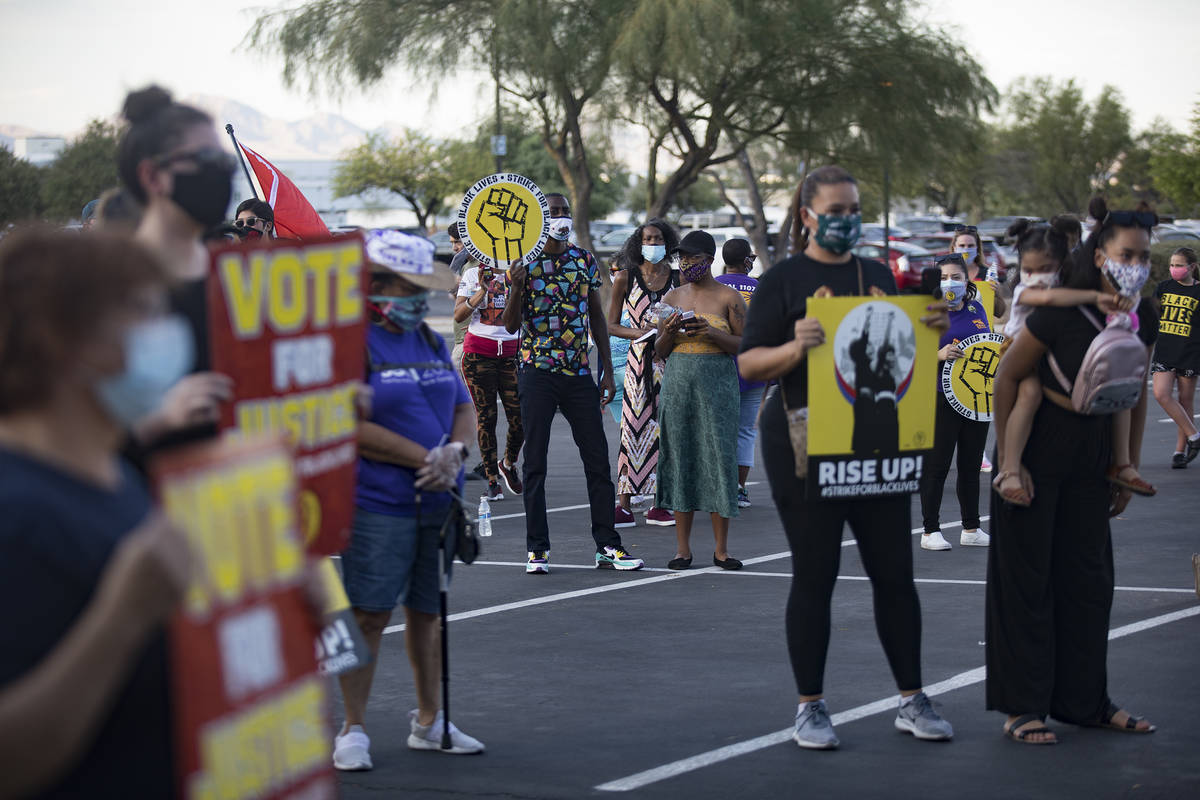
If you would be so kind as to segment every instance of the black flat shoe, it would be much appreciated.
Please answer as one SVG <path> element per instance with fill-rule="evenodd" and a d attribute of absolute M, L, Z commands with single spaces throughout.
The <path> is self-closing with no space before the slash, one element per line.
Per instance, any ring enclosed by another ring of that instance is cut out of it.
<path fill-rule="evenodd" d="M 718 559 L 714 553 L 713 560 L 713 564 L 727 570 L 738 570 L 742 568 L 743 564 L 740 560 L 732 557 L 728 557 L 724 560 Z"/>
<path fill-rule="evenodd" d="M 692 563 L 692 557 L 677 557 L 670 560 L 667 565 L 668 569 L 675 570 L 684 570 L 689 569 Z"/>

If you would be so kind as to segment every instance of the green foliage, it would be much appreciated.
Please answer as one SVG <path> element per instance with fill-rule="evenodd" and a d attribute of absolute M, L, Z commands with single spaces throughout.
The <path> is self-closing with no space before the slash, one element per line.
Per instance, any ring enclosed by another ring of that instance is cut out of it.
<path fill-rule="evenodd" d="M 1170 134 L 1161 137 L 1150 159 L 1150 165 L 1156 184 L 1171 199 L 1178 216 L 1189 217 L 1200 216 L 1200 103 L 1193 109 L 1192 128 L 1188 135 Z"/>
<path fill-rule="evenodd" d="M 419 226 L 425 229 L 429 218 L 443 208 L 447 198 L 455 191 L 454 177 L 447 147 L 424 135 L 410 130 L 390 142 L 377 135 L 372 135 L 361 145 L 347 153 L 334 175 L 333 188 L 335 197 L 354 195 L 373 190 L 391 191 L 404 198 L 417 217 Z"/>
<path fill-rule="evenodd" d="M 999 130 L 997 145 L 999 164 L 1011 168 L 995 173 L 1006 175 L 1002 192 L 1024 207 L 1024 212 L 1047 216 L 1062 212 L 1083 213 L 1091 194 L 1108 186 L 1115 174 L 1119 159 L 1132 143 L 1129 115 L 1116 88 L 1105 86 L 1094 103 L 1088 103 L 1073 79 L 1059 84 L 1046 77 L 1018 80 L 1008 91 L 1005 102 L 1009 122 Z"/>
<path fill-rule="evenodd" d="M 14 155 L 8 149 L 0 148 L 0 225 L 37 217 L 42 213 L 41 188 L 44 173 L 42 169 Z"/>
<path fill-rule="evenodd" d="M 94 119 L 81 136 L 67 146 L 53 163 L 46 168 L 42 185 L 42 203 L 45 215 L 56 220 L 78 219 L 83 207 L 105 191 L 119 183 L 116 164 L 116 152 L 120 131 L 116 125 Z"/>

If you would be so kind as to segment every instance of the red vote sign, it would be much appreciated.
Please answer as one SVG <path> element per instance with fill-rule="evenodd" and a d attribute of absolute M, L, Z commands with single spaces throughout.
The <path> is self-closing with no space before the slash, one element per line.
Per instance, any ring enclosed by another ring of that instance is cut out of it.
<path fill-rule="evenodd" d="M 295 449 L 295 469 L 300 485 L 300 531 L 308 553 L 325 555 L 340 552 L 347 545 L 352 522 L 357 448 L 356 395 L 364 374 L 365 326 L 363 306 L 366 264 L 361 235 L 293 241 L 285 239 L 254 247 L 232 244 L 212 252 L 208 290 L 212 369 L 234 378 L 234 399 L 222 408 L 221 429 L 235 429 L 247 435 L 282 434 Z"/>
<path fill-rule="evenodd" d="M 192 800 L 241 800 L 245 798 L 329 798 L 337 796 L 330 761 L 327 681 L 318 674 L 313 644 L 317 623 L 304 593 L 306 556 L 297 532 L 296 491 L 292 453 L 279 439 L 225 439 L 161 455 L 151 466 L 158 496 L 167 517 L 185 533 L 195 557 L 193 576 L 181 607 L 169 625 L 178 796 Z"/>

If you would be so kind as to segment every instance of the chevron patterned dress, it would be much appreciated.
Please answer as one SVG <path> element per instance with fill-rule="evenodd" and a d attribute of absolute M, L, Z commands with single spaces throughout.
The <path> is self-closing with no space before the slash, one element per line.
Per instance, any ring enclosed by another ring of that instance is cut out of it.
<path fill-rule="evenodd" d="M 658 397 L 664 362 L 653 358 L 652 339 L 629 346 L 623 389 L 624 395 L 620 429 L 621 437 L 618 461 L 618 494 L 654 496 L 656 487 L 659 447 L 658 418 Z M 653 327 L 648 318 L 650 309 L 672 289 L 679 285 L 679 272 L 672 269 L 666 285 L 658 291 L 651 291 L 642 277 L 640 268 L 629 269 L 630 280 L 623 311 L 630 317 L 629 326 L 635 328 Z"/>

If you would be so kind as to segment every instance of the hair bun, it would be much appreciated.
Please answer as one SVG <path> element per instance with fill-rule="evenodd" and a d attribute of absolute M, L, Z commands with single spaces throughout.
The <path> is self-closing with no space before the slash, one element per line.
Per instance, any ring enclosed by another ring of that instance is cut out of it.
<path fill-rule="evenodd" d="M 124 102 L 122 111 L 123 115 L 130 123 L 137 124 L 148 119 L 162 109 L 170 106 L 173 102 L 171 94 L 166 90 L 156 85 L 152 85 L 143 89 L 128 93 Z"/>
<path fill-rule="evenodd" d="M 1088 214 L 1095 220 L 1097 224 L 1101 223 L 1107 216 L 1109 211 L 1106 200 L 1101 196 L 1097 195 L 1090 200 L 1088 206 Z"/>
<path fill-rule="evenodd" d="M 1006 231 L 1006 236 L 1012 239 L 1018 239 L 1031 228 L 1032 224 L 1028 218 L 1020 218 L 1011 224 Z"/>

